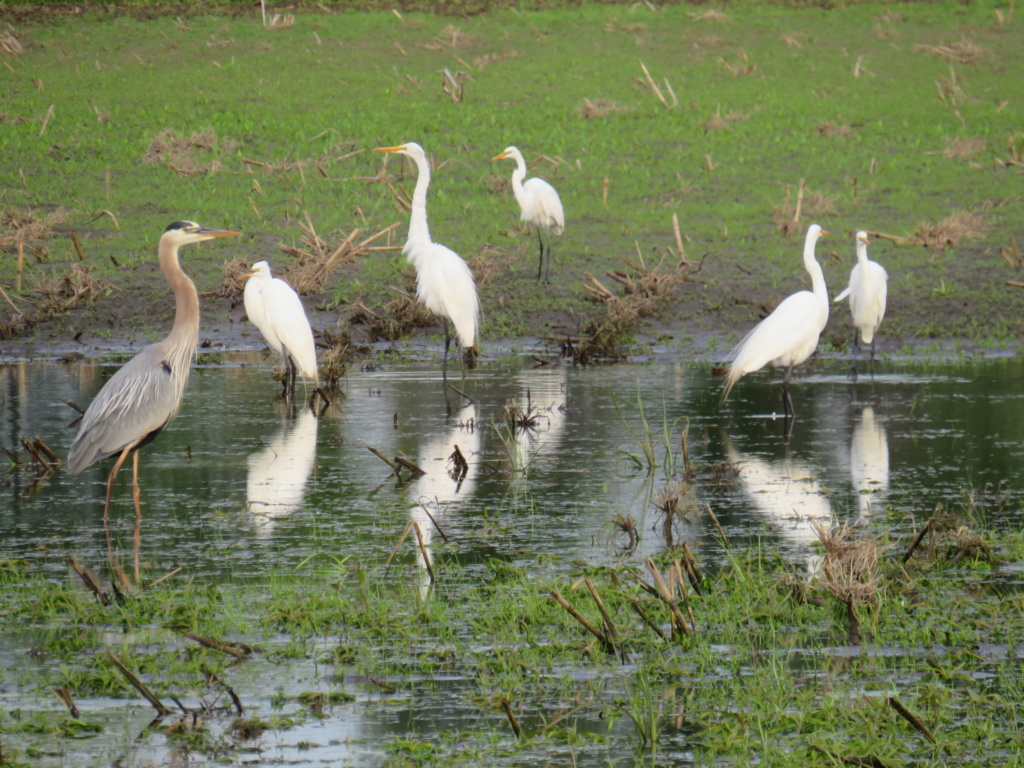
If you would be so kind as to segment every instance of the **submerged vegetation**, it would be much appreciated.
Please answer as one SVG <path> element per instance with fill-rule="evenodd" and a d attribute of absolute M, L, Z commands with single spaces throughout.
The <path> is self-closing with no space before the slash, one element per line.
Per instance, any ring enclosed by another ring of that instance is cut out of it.
<path fill-rule="evenodd" d="M 387 765 L 449 765 L 530 757 L 534 763 L 622 764 L 622 745 L 633 743 L 639 764 L 710 765 L 721 759 L 772 765 L 944 765 L 955 752 L 958 765 L 1020 764 L 1024 751 L 1018 728 L 1022 691 L 1016 651 L 1024 627 L 1017 592 L 1005 584 L 1005 566 L 1024 557 L 1020 531 L 979 531 L 963 512 L 930 519 L 915 538 L 871 538 L 862 530 L 821 528 L 823 563 L 814 573 L 801 572 L 763 546 L 727 549 L 724 561 L 697 561 L 685 545 L 642 560 L 625 552 L 615 565 L 539 561 L 531 568 L 491 559 L 478 567 L 460 565 L 460 541 L 433 544 L 435 584 L 427 588 L 415 542 L 408 539 L 395 563 L 338 560 L 325 540 L 314 543 L 320 552 L 292 571 L 267 570 L 258 583 L 196 584 L 183 572 L 148 576 L 129 591 L 118 589 L 106 605 L 71 572 L 61 583 L 35 576 L 18 560 L 0 566 L 2 642 L 31 642 L 32 666 L 5 672 L 6 684 L 44 702 L 47 690 L 57 690 L 59 702 L 3 713 L 1 722 L 6 765 L 42 765 L 72 743 L 120 727 L 82 702 L 104 697 L 134 701 L 146 696 L 157 719 L 130 736 L 147 749 L 208 759 L 240 759 L 274 732 L 277 744 L 312 754 L 333 754 L 327 744 L 297 744 L 287 734 L 343 708 L 387 712 L 398 700 L 414 708 L 419 690 L 451 690 L 455 732 L 440 724 L 432 733 L 394 731 L 380 743 Z M 285 681 L 274 698 L 253 697 L 247 689 L 266 674 Z"/>

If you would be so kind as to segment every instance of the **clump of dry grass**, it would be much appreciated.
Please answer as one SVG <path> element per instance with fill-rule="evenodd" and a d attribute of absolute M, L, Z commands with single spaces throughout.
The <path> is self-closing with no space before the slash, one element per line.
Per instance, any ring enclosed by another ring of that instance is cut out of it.
<path fill-rule="evenodd" d="M 881 574 L 878 566 L 879 554 L 877 543 L 871 539 L 851 539 L 853 529 L 846 523 L 839 525 L 821 523 L 815 520 L 811 525 L 825 550 L 825 555 L 820 574 L 821 583 L 835 599 L 846 606 L 849 624 L 849 640 L 851 644 L 859 644 L 860 634 L 856 611 L 857 604 L 876 605 L 881 581 Z"/>
<path fill-rule="evenodd" d="M 8 25 L 5 30 L 0 31 L 0 52 L 15 59 L 23 52 L 23 48 L 13 27 Z"/>
<path fill-rule="evenodd" d="M 914 45 L 912 50 L 929 53 L 939 56 L 952 63 L 957 63 L 967 65 L 976 63 L 985 53 L 985 49 L 966 39 L 962 39 L 951 44 L 934 46 L 923 44 Z"/>
<path fill-rule="evenodd" d="M 19 243 L 25 244 L 31 242 L 47 241 L 55 236 L 54 226 L 58 225 L 66 219 L 67 213 L 64 208 L 59 208 L 47 214 L 40 216 L 34 211 L 5 207 L 0 215 L 0 251 L 11 252 L 16 251 Z"/>
<path fill-rule="evenodd" d="M 725 130 L 735 123 L 747 120 L 749 116 L 738 113 L 730 113 L 724 116 L 721 113 L 721 105 L 717 106 L 715 115 L 707 119 L 704 125 L 706 131 Z"/>
<path fill-rule="evenodd" d="M 612 525 L 617 535 L 623 539 L 622 543 L 618 546 L 625 552 L 632 552 L 636 547 L 639 542 L 640 537 L 636 519 L 630 515 L 624 515 L 620 512 L 616 512 L 612 520 Z"/>
<path fill-rule="evenodd" d="M 785 198 L 782 204 L 773 210 L 773 218 L 777 227 L 787 238 L 800 233 L 805 229 L 804 218 L 811 220 L 835 215 L 837 211 L 834 199 L 818 191 L 810 191 L 805 188 L 802 178 L 798 188 L 795 204 L 791 201 L 791 188 L 787 185 Z"/>
<path fill-rule="evenodd" d="M 371 310 L 360 302 L 351 307 L 348 319 L 351 324 L 367 325 L 368 334 L 371 341 L 383 340 L 393 341 L 404 337 L 416 328 L 431 327 L 438 323 L 438 319 L 422 304 L 411 295 L 393 288 L 399 296 L 376 311 Z"/>
<path fill-rule="evenodd" d="M 222 164 L 215 160 L 205 163 L 200 162 L 199 156 L 217 149 L 218 143 L 215 133 L 211 127 L 204 131 L 192 133 L 188 138 L 179 136 L 172 130 L 165 130 L 154 138 L 142 160 L 146 164 L 165 164 L 179 174 L 188 176 L 215 173 L 223 169 Z M 230 150 L 226 145 L 223 149 Z"/>
<path fill-rule="evenodd" d="M 479 251 L 468 258 L 467 262 L 471 269 L 477 288 L 487 285 L 501 275 L 507 273 L 518 260 L 514 254 L 504 254 L 491 245 L 487 245 Z"/>
<path fill-rule="evenodd" d="M 250 271 L 251 266 L 247 259 L 236 257 L 221 264 L 223 278 L 220 286 L 216 291 L 203 292 L 199 294 L 204 297 L 217 297 L 234 300 L 243 294 L 247 279 L 242 278 Z"/>
<path fill-rule="evenodd" d="M 957 138 L 947 140 L 945 148 L 938 152 L 929 152 L 925 154 L 941 154 L 950 159 L 972 159 L 987 148 L 987 143 L 985 139 L 979 138 L 969 138 L 965 139 Z"/>
<path fill-rule="evenodd" d="M 831 139 L 834 138 L 847 138 L 853 135 L 853 131 L 850 125 L 843 123 L 838 124 L 832 121 L 823 121 L 816 126 L 816 130 L 820 136 Z"/>
<path fill-rule="evenodd" d="M 41 298 L 39 309 L 45 313 L 65 310 L 75 306 L 81 300 L 90 303 L 112 289 L 112 285 L 104 279 L 93 275 L 94 266 L 89 264 L 73 264 L 67 273 L 39 279 L 33 289 Z"/>
<path fill-rule="evenodd" d="M 614 114 L 624 114 L 630 111 L 630 108 L 622 106 L 610 99 L 598 99 L 594 101 L 584 98 L 581 106 L 577 108 L 576 112 L 589 120 L 604 118 Z"/>
<path fill-rule="evenodd" d="M 339 332 L 335 334 L 328 330 L 324 331 L 324 341 L 328 348 L 320 357 L 318 368 L 320 375 L 326 389 L 330 392 L 334 393 L 338 392 L 340 381 L 347 371 L 347 364 L 365 353 L 366 348 L 354 345 L 350 328 L 348 324 L 340 324 Z"/>
<path fill-rule="evenodd" d="M 327 243 L 316 231 L 309 214 L 304 212 L 305 222 L 296 222 L 301 232 L 300 239 L 303 247 L 292 246 L 279 243 L 278 248 L 295 260 L 283 270 L 289 282 L 298 293 L 304 295 L 319 291 L 337 266 L 348 263 L 352 263 L 374 251 L 387 250 L 399 250 L 401 246 L 373 246 L 369 244 L 398 227 L 396 223 L 361 240 L 357 240 L 364 230 L 355 229 L 338 241 Z"/>
<path fill-rule="evenodd" d="M 988 228 L 988 223 L 982 215 L 970 212 L 958 212 L 932 225 L 921 221 L 917 226 L 916 234 L 921 244 L 926 246 L 935 251 L 939 251 L 956 246 L 967 240 L 983 238 Z"/>
<path fill-rule="evenodd" d="M 520 54 L 515 50 L 511 50 L 492 54 L 487 54 L 475 57 L 472 61 L 473 66 L 480 70 L 493 63 L 498 63 L 518 56 Z"/>
<path fill-rule="evenodd" d="M 589 321 L 585 327 L 583 337 L 572 349 L 572 356 L 575 362 L 586 364 L 599 357 L 616 357 L 619 349 L 631 336 L 636 323 L 640 316 L 635 302 L 627 298 L 612 297 L 604 301 L 604 309 Z"/>

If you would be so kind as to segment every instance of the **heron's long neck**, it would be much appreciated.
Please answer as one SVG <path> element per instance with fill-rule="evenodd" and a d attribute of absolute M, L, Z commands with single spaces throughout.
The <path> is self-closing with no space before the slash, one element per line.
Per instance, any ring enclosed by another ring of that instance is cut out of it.
<path fill-rule="evenodd" d="M 828 299 L 826 286 L 823 272 L 815 257 L 815 252 L 816 238 L 808 238 L 804 247 L 804 259 L 805 267 L 811 276 L 813 293 L 820 299 L 826 309 L 826 319 L 828 308 Z"/>
<path fill-rule="evenodd" d="M 193 357 L 198 344 L 199 320 L 199 305 L 197 292 L 193 283 L 180 267 L 177 246 L 161 239 L 159 251 L 159 263 L 164 276 L 174 293 L 176 302 L 175 320 L 171 332 L 164 340 L 165 358 L 182 389 L 189 374 Z"/>
<path fill-rule="evenodd" d="M 408 237 L 408 245 L 412 245 L 430 242 L 430 235 L 428 226 L 426 206 L 427 192 L 430 182 L 430 171 L 429 164 L 425 158 L 415 158 L 418 169 L 418 176 L 412 199 L 410 222 Z"/>

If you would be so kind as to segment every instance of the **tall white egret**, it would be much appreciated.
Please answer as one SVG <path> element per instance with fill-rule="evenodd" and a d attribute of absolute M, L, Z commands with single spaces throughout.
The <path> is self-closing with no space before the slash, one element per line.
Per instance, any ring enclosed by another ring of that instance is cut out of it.
<path fill-rule="evenodd" d="M 549 230 L 560 236 L 564 228 L 565 221 L 562 203 L 555 189 L 546 181 L 536 177 L 525 180 L 527 169 L 521 152 L 514 146 L 510 146 L 491 160 L 493 161 L 509 158 L 516 160 L 516 168 L 512 176 L 512 183 L 514 195 L 521 209 L 521 220 L 529 223 L 535 226 L 540 244 L 540 261 L 537 278 L 539 282 L 543 272 L 545 280 L 550 280 L 550 266 L 551 250 Z"/>
<path fill-rule="evenodd" d="M 133 457 L 132 491 L 136 517 L 140 517 L 140 490 L 138 482 L 138 450 L 153 440 L 173 418 L 180 405 L 198 343 L 199 317 L 198 295 L 193 283 L 180 267 L 178 251 L 181 246 L 221 237 L 238 236 L 238 232 L 207 228 L 190 221 L 176 221 L 169 225 L 160 238 L 158 252 L 160 269 L 175 295 L 176 307 L 171 333 L 163 340 L 146 347 L 115 373 L 100 390 L 85 412 L 80 429 L 69 451 L 67 469 L 70 474 L 76 474 L 97 461 L 117 454 L 118 458 L 108 476 L 104 514 L 107 519 L 116 474 L 129 454 Z"/>
<path fill-rule="evenodd" d="M 829 234 L 816 224 L 812 224 L 808 229 L 803 252 L 804 265 L 812 279 L 812 290 L 798 292 L 789 296 L 766 318 L 751 330 L 729 355 L 732 360 L 722 397 L 723 403 L 741 376 L 762 369 L 768 362 L 784 368 L 782 393 L 785 416 L 795 415 L 789 390 L 792 368 L 805 360 L 815 351 L 820 334 L 827 322 L 829 314 L 828 296 L 822 270 L 815 257 L 815 245 L 820 236 Z"/>
<path fill-rule="evenodd" d="M 318 385 L 318 376 L 315 344 L 312 330 L 300 298 L 291 286 L 279 278 L 273 278 L 269 264 L 265 261 L 259 261 L 244 275 L 249 277 L 244 290 L 244 303 L 249 320 L 257 327 L 271 348 L 281 355 L 285 364 L 284 395 L 294 394 L 296 374 L 312 380 Z"/>
<path fill-rule="evenodd" d="M 875 347 L 875 335 L 884 316 L 887 296 L 887 272 L 881 265 L 867 258 L 868 236 L 864 230 L 856 233 L 856 251 L 858 263 L 852 269 L 848 287 L 835 297 L 834 301 L 839 302 L 848 297 L 855 329 L 853 375 L 856 376 L 856 357 L 858 345 L 858 335 L 863 344 L 871 344 L 871 360 L 874 361 Z"/>
<path fill-rule="evenodd" d="M 445 344 L 443 377 L 446 381 L 448 354 L 451 342 L 450 326 L 454 326 L 458 345 L 468 350 L 474 348 L 477 340 L 480 312 L 480 305 L 474 278 L 468 265 L 459 255 L 445 246 L 431 240 L 427 221 L 426 200 L 430 179 L 430 167 L 421 145 L 411 142 L 403 145 L 379 148 L 374 151 L 403 154 L 413 160 L 418 170 L 418 176 L 412 199 L 409 231 L 403 252 L 417 272 L 417 298 L 430 310 L 441 318 L 445 329 Z"/>

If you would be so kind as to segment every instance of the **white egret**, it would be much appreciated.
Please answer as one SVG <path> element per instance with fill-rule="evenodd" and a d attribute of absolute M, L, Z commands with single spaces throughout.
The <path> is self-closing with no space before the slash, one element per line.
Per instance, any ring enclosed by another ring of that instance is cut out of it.
<path fill-rule="evenodd" d="M 829 234 L 816 224 L 812 224 L 807 231 L 803 255 L 805 268 L 811 276 L 812 290 L 798 292 L 787 297 L 771 314 L 752 329 L 730 354 L 732 360 L 722 397 L 724 403 L 732 388 L 742 376 L 760 369 L 770 362 L 784 368 L 782 395 L 785 416 L 795 415 L 789 390 L 789 384 L 792 368 L 805 360 L 815 351 L 820 334 L 827 322 L 829 314 L 828 296 L 822 270 L 815 258 L 815 245 L 820 236 Z"/>
<path fill-rule="evenodd" d="M 318 385 L 318 376 L 315 344 L 312 330 L 300 298 L 291 286 L 279 278 L 273 278 L 269 264 L 265 261 L 259 261 L 244 276 L 249 277 L 244 290 L 244 303 L 249 320 L 257 327 L 271 348 L 281 355 L 285 364 L 284 395 L 294 394 L 296 374 L 312 380 Z"/>
<path fill-rule="evenodd" d="M 858 263 L 852 269 L 848 287 L 835 297 L 834 301 L 839 302 L 848 297 L 855 329 L 853 375 L 856 376 L 856 357 L 858 345 L 858 335 L 863 344 L 871 344 L 871 360 L 874 361 L 875 345 L 875 335 L 885 314 L 887 291 L 887 272 L 881 265 L 867 258 L 868 236 L 864 230 L 856 233 L 856 251 Z"/>
<path fill-rule="evenodd" d="M 117 454 L 118 458 L 108 476 L 104 514 L 107 519 L 116 474 L 129 454 L 133 457 L 132 491 L 136 517 L 140 517 L 140 490 L 138 482 L 138 450 L 153 440 L 173 418 L 180 405 L 198 343 L 199 317 L 198 295 L 193 283 L 180 267 L 178 251 L 181 246 L 221 237 L 238 236 L 238 232 L 207 228 L 190 221 L 177 221 L 170 224 L 160 238 L 158 250 L 159 266 L 175 297 L 176 307 L 171 333 L 163 340 L 146 347 L 115 373 L 100 390 L 85 412 L 80 429 L 70 449 L 67 464 L 69 474 L 76 474 L 97 461 Z"/>
<path fill-rule="evenodd" d="M 442 378 L 446 379 L 448 354 L 451 342 L 450 326 L 454 326 L 458 345 L 467 350 L 474 349 L 477 338 L 480 313 L 480 304 L 474 279 L 468 264 L 452 250 L 431 240 L 427 221 L 426 200 L 430 179 L 430 167 L 421 145 L 411 142 L 403 145 L 379 148 L 374 151 L 403 154 L 413 160 L 418 170 L 418 176 L 412 199 L 409 231 L 403 252 L 417 272 L 417 298 L 430 310 L 441 318 L 445 329 L 445 348 Z"/>
<path fill-rule="evenodd" d="M 491 160 L 493 161 L 509 158 L 516 160 L 516 168 L 512 176 L 512 183 L 514 195 L 521 209 L 521 220 L 534 225 L 537 231 L 540 247 L 540 262 L 536 280 L 540 280 L 543 272 L 545 280 L 550 280 L 550 268 L 551 250 L 549 230 L 559 235 L 563 232 L 565 222 L 563 207 L 557 192 L 547 181 L 536 177 L 525 180 L 527 169 L 521 152 L 514 146 L 510 146 Z"/>

